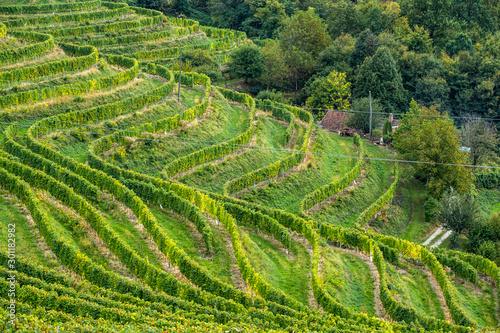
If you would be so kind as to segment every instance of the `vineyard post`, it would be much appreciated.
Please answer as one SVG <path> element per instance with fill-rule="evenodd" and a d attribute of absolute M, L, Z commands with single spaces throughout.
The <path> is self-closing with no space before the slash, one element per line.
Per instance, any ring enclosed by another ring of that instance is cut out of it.
<path fill-rule="evenodd" d="M 369 91 L 370 110 L 370 114 L 369 129 L 369 138 L 371 141 L 372 137 L 372 100 L 371 91 Z"/>

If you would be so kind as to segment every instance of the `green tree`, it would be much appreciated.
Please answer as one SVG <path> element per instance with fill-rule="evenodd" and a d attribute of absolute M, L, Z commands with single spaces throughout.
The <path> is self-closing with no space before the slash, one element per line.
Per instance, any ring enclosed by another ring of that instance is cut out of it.
<path fill-rule="evenodd" d="M 471 54 L 473 54 L 474 50 L 473 46 L 472 41 L 467 35 L 463 33 L 459 33 L 451 40 L 446 44 L 445 48 L 447 53 L 452 57 L 456 55 L 461 51 L 466 51 L 470 53 Z"/>
<path fill-rule="evenodd" d="M 383 47 L 378 49 L 373 57 L 366 59 L 364 63 L 360 66 L 357 76 L 356 84 L 354 90 L 354 97 L 359 98 L 368 96 L 370 90 L 373 97 L 379 99 L 384 106 L 386 112 L 397 113 L 402 108 L 405 98 L 405 91 L 403 87 L 401 75 L 398 71 L 396 64 L 388 48 Z"/>
<path fill-rule="evenodd" d="M 383 132 L 383 137 L 384 143 L 388 143 L 392 141 L 392 122 L 389 120 L 388 120 L 384 123 Z"/>
<path fill-rule="evenodd" d="M 439 199 L 450 186 L 460 193 L 470 190 L 472 182 L 471 172 L 461 165 L 466 164 L 467 153 L 460 150 L 460 144 L 458 132 L 453 123 L 446 113 L 440 114 L 435 107 L 427 108 L 423 107 L 419 108 L 416 102 L 412 100 L 409 111 L 402 117 L 400 126 L 393 135 L 393 145 L 401 158 L 410 161 L 422 162 L 412 164 L 417 178 L 426 182 L 426 187 L 431 195 Z"/>
<path fill-rule="evenodd" d="M 348 34 L 339 37 L 332 42 L 332 45 L 329 46 L 318 55 L 317 62 L 317 70 L 325 75 L 334 70 L 346 73 L 348 79 L 351 77 L 352 69 L 349 64 L 349 60 L 354 48 L 355 42 L 355 38 Z"/>
<path fill-rule="evenodd" d="M 189 0 L 175 0 L 175 1 L 172 7 L 175 13 L 179 14 L 190 15 L 192 8 L 191 9 L 191 4 Z"/>
<path fill-rule="evenodd" d="M 369 133 L 370 123 L 370 101 L 368 97 L 353 100 L 352 106 L 351 110 L 356 111 L 351 114 L 348 120 L 347 125 L 362 131 L 365 133 Z M 383 107 L 377 98 L 372 101 L 372 129 L 377 128 L 383 123 L 384 118 L 383 111 Z"/>
<path fill-rule="evenodd" d="M 273 36 L 281 24 L 281 23 L 287 16 L 285 12 L 285 6 L 277 0 L 250 0 L 246 2 L 250 5 L 251 10 L 255 11 L 254 18 L 253 20 L 249 19 L 247 24 L 253 25 L 256 30 L 256 33 L 259 37 L 264 39 L 273 37 Z"/>
<path fill-rule="evenodd" d="M 237 77 L 244 78 L 247 83 L 249 79 L 255 79 L 261 76 L 263 70 L 264 60 L 262 56 L 258 47 L 254 45 L 244 45 L 232 51 L 231 56 L 231 60 L 228 68 L 230 72 Z"/>
<path fill-rule="evenodd" d="M 355 3 L 351 1 L 347 0 L 342 0 L 333 4 L 330 16 L 328 18 L 328 23 L 330 35 L 335 39 L 343 34 L 358 35 L 363 29 L 364 22 L 363 21 L 363 15 L 358 9 Z"/>
<path fill-rule="evenodd" d="M 263 73 L 259 81 L 267 88 L 265 89 L 273 88 L 282 89 L 282 90 L 290 88 L 290 84 L 288 79 L 289 75 L 289 71 L 287 63 L 285 61 L 285 57 L 284 52 L 280 45 L 279 41 L 275 40 L 266 40 L 264 47 L 261 49 L 261 53 L 264 59 L 263 66 Z"/>
<path fill-rule="evenodd" d="M 458 236 L 468 229 L 469 229 L 475 225 L 479 219 L 480 213 L 474 196 L 470 193 L 459 193 L 452 189 L 450 189 L 444 193 L 440 203 L 440 210 L 439 219 L 442 225 L 446 228 L 454 231 Z M 454 247 L 459 237 L 456 237 L 455 237 Z"/>
<path fill-rule="evenodd" d="M 416 25 L 409 35 L 405 36 L 403 40 L 408 47 L 410 51 L 414 51 L 420 53 L 430 53 L 432 50 L 432 46 L 433 42 L 430 36 L 428 31 L 423 27 Z"/>
<path fill-rule="evenodd" d="M 349 109 L 349 102 L 351 95 L 351 84 L 346 79 L 346 74 L 333 71 L 325 78 L 319 78 L 314 81 L 311 87 L 312 92 L 311 96 L 307 99 L 306 104 L 309 108 L 324 109 L 345 110 Z M 327 113 L 323 110 L 313 110 L 313 112 L 318 118 L 322 118 Z"/>
<path fill-rule="evenodd" d="M 480 164 L 488 162 L 488 161 L 497 159 L 497 153 L 499 141 L 496 128 L 485 120 L 476 116 L 469 116 L 465 118 L 460 133 L 462 144 L 466 147 L 470 148 L 469 159 L 469 163 L 473 165 L 474 167 Z"/>
<path fill-rule="evenodd" d="M 285 19 L 279 31 L 282 49 L 285 56 L 285 60 L 296 89 L 305 82 L 312 73 L 314 69 L 315 61 L 319 53 L 325 49 L 331 42 L 331 39 L 327 32 L 327 26 L 321 18 L 312 9 L 305 11 L 298 11 L 289 18 Z"/>
<path fill-rule="evenodd" d="M 379 46 L 379 42 L 377 36 L 373 32 L 366 28 L 359 36 L 356 41 L 354 49 L 351 55 L 350 61 L 350 65 L 355 68 L 359 65 L 362 64 L 365 59 L 374 55 L 377 50 Z"/>

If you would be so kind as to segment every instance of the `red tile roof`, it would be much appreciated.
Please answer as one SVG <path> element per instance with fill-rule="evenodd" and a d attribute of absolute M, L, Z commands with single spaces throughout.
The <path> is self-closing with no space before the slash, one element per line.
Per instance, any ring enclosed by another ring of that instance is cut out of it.
<path fill-rule="evenodd" d="M 349 117 L 349 114 L 345 112 L 339 111 L 334 111 L 330 110 L 328 112 L 320 123 L 320 124 L 324 129 L 332 131 L 338 131 L 343 129 L 347 127 L 347 121 Z"/>

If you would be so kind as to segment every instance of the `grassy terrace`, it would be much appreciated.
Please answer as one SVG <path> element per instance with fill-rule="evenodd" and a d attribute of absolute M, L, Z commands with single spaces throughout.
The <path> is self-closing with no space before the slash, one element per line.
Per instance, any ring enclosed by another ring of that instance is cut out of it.
<path fill-rule="evenodd" d="M 361 183 L 355 188 L 338 197 L 330 206 L 326 206 L 313 216 L 320 221 L 346 227 L 352 226 L 358 215 L 380 197 L 389 187 L 392 183 L 392 179 L 391 175 L 393 172 L 392 163 L 374 160 L 367 160 L 365 163 L 365 176 Z M 372 145 L 366 144 L 366 155 L 378 158 L 391 158 L 390 152 Z"/>
<path fill-rule="evenodd" d="M 273 181 L 260 189 L 253 191 L 249 194 L 243 196 L 244 199 L 295 213 L 299 212 L 299 205 L 301 201 L 307 194 L 324 185 L 332 181 L 341 177 L 353 167 L 355 162 L 354 159 L 341 158 L 337 155 L 350 156 L 355 156 L 356 152 L 353 148 L 352 138 L 343 138 L 339 137 L 335 134 L 328 133 L 316 127 L 314 137 L 314 141 L 312 145 L 312 153 L 307 163 L 300 167 L 300 171 L 294 172 L 284 178 Z"/>
<path fill-rule="evenodd" d="M 371 276 L 369 267 L 359 258 L 354 255 L 344 253 L 330 246 L 326 246 L 322 248 L 322 262 L 321 271 L 324 285 L 331 296 L 339 303 L 357 312 L 362 312 L 372 316 L 375 315 L 375 307 L 373 295 L 374 282 Z"/>
<path fill-rule="evenodd" d="M 224 184 L 231 179 L 272 163 L 284 157 L 288 153 L 278 153 L 271 150 L 274 148 L 284 148 L 281 144 L 281 137 L 285 133 L 286 127 L 270 119 L 266 116 L 259 116 L 255 136 L 254 145 L 256 149 L 245 150 L 236 154 L 232 154 L 214 163 L 209 163 L 197 168 L 191 173 L 179 178 L 180 181 L 188 185 L 215 192 L 221 193 Z"/>
<path fill-rule="evenodd" d="M 293 242 L 291 251 L 287 254 L 282 244 L 265 235 L 261 235 L 256 232 L 250 232 L 240 228 L 240 235 L 242 239 L 246 253 L 249 258 L 252 265 L 270 285 L 281 290 L 302 303 L 307 305 L 310 291 L 308 286 L 309 280 L 310 257 L 305 247 L 297 242 Z"/>
<path fill-rule="evenodd" d="M 213 232 L 214 238 L 213 249 L 210 253 L 206 250 L 206 246 L 196 228 L 192 222 L 180 219 L 157 207 L 149 207 L 156 218 L 159 224 L 166 232 L 169 237 L 176 242 L 177 245 L 199 264 L 207 268 L 210 273 L 227 283 L 234 285 L 234 281 L 231 272 L 231 258 L 227 247 L 231 246 L 221 232 Z"/>
<path fill-rule="evenodd" d="M 440 319 L 444 319 L 444 313 L 439 302 L 437 294 L 434 291 L 428 279 L 426 274 L 414 266 L 410 264 L 400 261 L 397 266 L 387 265 L 387 272 L 389 288 L 394 294 L 394 297 L 406 305 L 415 309 L 422 315 L 433 316 Z"/>
<path fill-rule="evenodd" d="M 17 254 L 26 258 L 30 258 L 33 262 L 44 265 L 50 265 L 41 250 L 37 246 L 37 239 L 35 236 L 35 231 L 30 230 L 34 227 L 36 230 L 36 226 L 30 225 L 20 203 L 17 198 L 10 196 L 8 200 L 4 197 L 8 194 L 2 191 L 2 196 L 0 196 L 0 221 L 3 221 L 0 224 L 0 244 L 2 247 L 3 251 L 6 251 L 8 246 L 8 236 L 13 223 L 15 226 L 15 236 L 16 252 Z"/>

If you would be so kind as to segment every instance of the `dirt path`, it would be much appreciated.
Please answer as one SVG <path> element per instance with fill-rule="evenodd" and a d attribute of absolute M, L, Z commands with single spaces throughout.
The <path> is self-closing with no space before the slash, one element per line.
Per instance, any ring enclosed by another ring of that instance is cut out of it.
<path fill-rule="evenodd" d="M 418 268 L 421 271 L 426 274 L 428 280 L 432 288 L 437 296 L 440 303 L 440 305 L 443 310 L 445 318 L 445 320 L 451 323 L 454 323 L 449 309 L 446 303 L 442 290 L 437 281 L 435 277 L 429 269 L 414 265 L 414 267 Z"/>
<path fill-rule="evenodd" d="M 230 272 L 235 286 L 240 290 L 252 292 L 249 286 L 245 280 L 242 277 L 241 273 L 237 264 L 236 258 L 234 254 L 234 250 L 232 244 L 231 238 L 229 234 L 223 225 L 210 217 L 206 219 L 211 225 L 213 230 L 217 231 L 223 238 L 230 257 L 231 263 Z"/>
<path fill-rule="evenodd" d="M 497 322 L 497 327 L 500 327 L 500 310 L 499 295 L 499 291 L 498 286 L 494 279 L 489 276 L 478 273 L 478 278 L 489 284 L 493 289 L 493 295 L 495 303 L 495 315 Z"/>
<path fill-rule="evenodd" d="M 56 266 L 55 269 L 61 271 L 70 275 L 73 277 L 79 277 L 68 269 L 63 266 L 59 261 L 55 255 L 47 244 L 36 223 L 31 215 L 29 210 L 17 197 L 11 194 L 2 194 L 3 198 L 7 200 L 11 204 L 19 210 L 21 214 L 25 217 L 27 221 L 28 227 L 36 242 L 36 246 L 46 259 L 51 266 Z"/>
<path fill-rule="evenodd" d="M 153 253 L 155 257 L 162 266 L 165 271 L 173 275 L 178 280 L 190 283 L 189 279 L 188 279 L 182 274 L 177 266 L 172 265 L 167 256 L 160 251 L 157 245 L 150 234 L 140 222 L 133 212 L 121 202 L 106 197 L 105 201 L 113 201 L 118 207 L 119 211 L 125 214 L 128 220 L 139 233 L 151 252 Z"/>
<path fill-rule="evenodd" d="M 375 306 L 375 316 L 382 319 L 389 319 L 382 304 L 380 297 L 380 277 L 377 268 L 367 255 L 362 252 L 358 252 L 353 250 L 339 247 L 335 247 L 331 245 L 328 245 L 332 248 L 355 256 L 359 258 L 369 267 L 371 276 L 374 281 L 374 285 L 373 294 Z"/>
<path fill-rule="evenodd" d="M 311 273 L 309 270 L 308 275 L 309 279 L 308 284 L 309 291 L 308 296 L 308 303 L 310 308 L 312 309 L 316 309 L 322 312 L 324 311 L 318 303 L 314 295 L 311 278 Z M 292 233 L 292 238 L 297 242 L 304 246 L 308 253 L 310 257 L 311 262 L 313 258 L 313 251 L 310 243 L 301 235 L 294 233 Z"/>
<path fill-rule="evenodd" d="M 48 195 L 40 192 L 44 200 L 60 210 L 64 213 L 71 216 L 76 219 L 85 232 L 85 234 L 88 239 L 98 251 L 100 256 L 105 258 L 111 269 L 117 273 L 127 278 L 136 280 L 134 276 L 123 264 L 118 257 L 111 252 L 107 245 L 85 219 L 72 209 L 66 206 L 61 202 L 54 199 Z"/>

